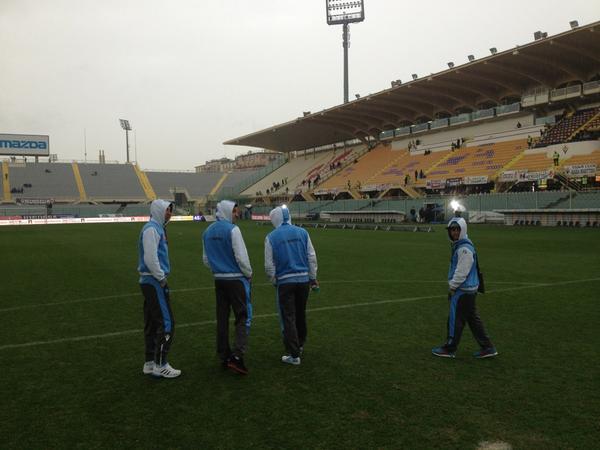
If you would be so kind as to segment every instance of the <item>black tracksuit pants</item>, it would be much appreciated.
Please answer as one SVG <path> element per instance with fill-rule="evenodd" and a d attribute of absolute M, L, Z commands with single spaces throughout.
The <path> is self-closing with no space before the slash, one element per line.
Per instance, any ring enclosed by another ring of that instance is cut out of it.
<path fill-rule="evenodd" d="M 283 336 L 283 340 L 286 351 L 293 357 L 298 357 L 300 354 L 300 348 L 303 347 L 307 337 L 306 306 L 310 290 L 309 283 L 291 283 L 287 284 L 277 285 L 278 302 Z"/>
<path fill-rule="evenodd" d="M 173 339 L 175 322 L 174 321 L 170 303 L 169 289 L 166 285 L 163 289 L 157 281 L 139 284 L 144 296 L 144 325 L 145 347 L 145 361 L 153 361 L 160 366 L 164 365 L 167 361 L 167 356 Z"/>
<path fill-rule="evenodd" d="M 222 361 L 225 361 L 232 355 L 239 357 L 243 357 L 247 349 L 250 326 L 252 315 L 252 308 L 250 294 L 250 283 L 245 280 L 231 280 L 215 279 L 217 330 L 217 352 Z M 231 310 L 233 310 L 235 321 L 235 335 L 233 349 L 231 349 L 229 339 L 229 319 Z"/>
<path fill-rule="evenodd" d="M 448 336 L 445 347 L 452 352 L 456 351 L 461 339 L 462 334 L 465 324 L 468 324 L 475 339 L 482 349 L 493 346 L 487 333 L 477 310 L 475 301 L 476 297 L 476 293 L 467 293 L 458 291 L 453 295 L 449 295 L 450 310 L 447 324 Z"/>

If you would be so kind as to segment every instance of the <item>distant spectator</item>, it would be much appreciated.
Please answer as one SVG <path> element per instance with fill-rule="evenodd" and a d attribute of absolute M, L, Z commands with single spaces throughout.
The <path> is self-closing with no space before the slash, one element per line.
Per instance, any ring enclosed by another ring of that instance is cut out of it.
<path fill-rule="evenodd" d="M 557 167 L 559 164 L 560 154 L 555 150 L 553 154 L 553 157 L 554 167 Z"/>
<path fill-rule="evenodd" d="M 414 177 L 416 181 L 418 178 L 418 172 L 416 169 L 414 172 Z"/>
<path fill-rule="evenodd" d="M 420 169 L 419 174 L 419 178 L 422 179 L 424 178 L 424 174 L 422 170 L 423 169 Z"/>
<path fill-rule="evenodd" d="M 519 122 L 517 122 L 516 127 L 518 129 L 522 127 L 521 123 Z"/>
<path fill-rule="evenodd" d="M 531 136 L 529 134 L 527 138 L 527 143 L 528 149 L 531 149 L 532 147 L 533 140 Z"/>

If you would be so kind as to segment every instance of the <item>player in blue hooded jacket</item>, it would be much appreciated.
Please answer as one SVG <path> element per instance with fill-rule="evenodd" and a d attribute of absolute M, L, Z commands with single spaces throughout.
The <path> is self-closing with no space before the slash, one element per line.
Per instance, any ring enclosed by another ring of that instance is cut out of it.
<path fill-rule="evenodd" d="M 207 228 L 203 234 L 203 262 L 212 271 L 215 282 L 217 325 L 217 352 L 222 362 L 223 367 L 244 375 L 249 372 L 244 362 L 244 357 L 247 347 L 252 316 L 251 289 L 252 270 L 247 251 L 240 229 L 234 223 L 239 214 L 238 205 L 231 201 L 223 200 L 217 204 L 216 221 Z M 229 316 L 232 309 L 235 317 L 235 338 L 232 350 L 229 342 Z"/>
<path fill-rule="evenodd" d="M 452 253 L 448 275 L 449 291 L 448 297 L 450 309 L 447 324 L 447 340 L 444 345 L 432 349 L 432 353 L 436 356 L 454 358 L 465 324 L 468 323 L 474 337 L 480 346 L 480 350 L 474 353 L 475 358 L 487 358 L 496 356 L 498 353 L 487 334 L 483 323 L 476 308 L 475 300 L 480 282 L 478 272 L 477 254 L 474 245 L 467 235 L 467 223 L 462 217 L 455 217 L 450 220 L 447 227 L 449 239 L 452 243 Z"/>
<path fill-rule="evenodd" d="M 174 336 L 174 321 L 170 303 L 169 289 L 167 283 L 167 277 L 170 272 L 170 266 L 166 228 L 172 214 L 173 204 L 161 199 L 152 201 L 151 208 L 151 218 L 144 226 L 139 236 L 138 249 L 139 256 L 138 265 L 138 271 L 140 275 L 139 283 L 145 299 L 144 306 L 145 362 L 142 373 L 164 378 L 174 378 L 181 375 L 181 371 L 173 368 L 167 361 L 167 356 Z"/>
<path fill-rule="evenodd" d="M 282 331 L 284 344 L 287 354 L 282 356 L 282 362 L 294 365 L 300 365 L 307 334 L 307 329 L 305 309 L 311 285 L 315 290 L 318 286 L 317 275 L 317 261 L 316 254 L 309 236 L 305 229 L 292 225 L 290 211 L 285 205 L 274 209 L 270 213 L 270 218 L 275 230 L 268 234 L 265 240 L 265 270 L 269 279 L 276 287 L 277 303 Z"/>

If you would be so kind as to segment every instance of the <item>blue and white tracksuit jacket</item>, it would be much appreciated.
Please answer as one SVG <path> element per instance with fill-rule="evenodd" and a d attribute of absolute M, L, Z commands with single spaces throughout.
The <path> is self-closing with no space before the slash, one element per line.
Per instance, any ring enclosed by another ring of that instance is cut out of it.
<path fill-rule="evenodd" d="M 317 267 L 316 260 L 316 255 L 307 231 L 294 225 L 284 222 L 268 235 L 265 240 L 265 270 L 270 280 L 278 285 L 293 283 L 307 283 L 311 280 L 315 280 Z"/>

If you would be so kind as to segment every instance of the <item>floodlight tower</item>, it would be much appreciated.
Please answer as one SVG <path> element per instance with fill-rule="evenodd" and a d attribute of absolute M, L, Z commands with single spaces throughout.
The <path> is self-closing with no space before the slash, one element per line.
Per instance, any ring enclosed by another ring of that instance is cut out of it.
<path fill-rule="evenodd" d="M 130 161 L 129 152 L 129 147 L 128 132 L 132 130 L 131 126 L 128 120 L 123 119 L 119 119 L 120 123 L 122 129 L 126 131 L 126 151 L 127 163 L 131 162 Z"/>
<path fill-rule="evenodd" d="M 348 69 L 348 49 L 350 45 L 350 41 L 349 24 L 364 21 L 364 0 L 326 0 L 326 7 L 327 21 L 328 25 L 332 25 L 343 24 L 344 72 L 344 103 L 349 102 Z"/>

